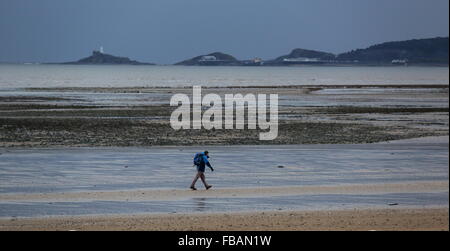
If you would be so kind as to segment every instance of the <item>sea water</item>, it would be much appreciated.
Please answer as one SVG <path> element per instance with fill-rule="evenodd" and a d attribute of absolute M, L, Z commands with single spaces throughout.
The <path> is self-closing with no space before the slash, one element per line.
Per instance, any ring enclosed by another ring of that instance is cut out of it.
<path fill-rule="evenodd" d="M 0 64 L 0 90 L 20 88 L 84 87 L 178 87 L 198 85 L 207 86 L 265 86 L 300 85 L 449 85 L 449 67 L 443 67 L 349 67 L 304 66 L 300 67 L 221 67 L 175 66 L 143 66 L 121 65 L 36 65 Z"/>

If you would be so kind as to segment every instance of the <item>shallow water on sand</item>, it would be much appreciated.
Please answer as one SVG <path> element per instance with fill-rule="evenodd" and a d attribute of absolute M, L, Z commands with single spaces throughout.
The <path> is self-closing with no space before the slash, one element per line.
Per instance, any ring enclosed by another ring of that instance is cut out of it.
<path fill-rule="evenodd" d="M 363 145 L 303 145 L 269 146 L 213 146 L 207 148 L 211 153 L 211 162 L 215 170 L 212 174 L 208 169 L 206 174 L 209 181 L 217 187 L 280 186 L 328 185 L 418 181 L 448 181 L 448 144 L 385 144 Z M 0 193 L 11 193 L 24 192 L 28 193 L 84 191 L 93 190 L 114 190 L 148 188 L 153 189 L 182 189 L 187 187 L 195 172 L 192 162 L 193 154 L 202 150 L 196 147 L 150 147 L 148 148 L 75 148 L 53 149 L 2 149 L 0 157 Z"/>
<path fill-rule="evenodd" d="M 342 88 L 321 90 L 312 92 L 313 95 L 302 95 L 295 90 L 290 89 L 290 94 L 280 94 L 279 106 L 294 106 L 307 107 L 330 106 L 433 107 L 448 107 L 448 92 L 445 88 L 431 89 L 425 86 L 430 85 L 449 86 L 449 67 L 319 67 L 315 66 L 295 67 L 193 67 L 171 66 L 84 65 L 16 65 L 0 64 L 0 97 L 36 97 L 36 100 L 27 99 L 28 103 L 32 102 L 40 104 L 104 106 L 129 106 L 169 104 L 173 92 L 170 88 L 198 85 L 205 87 L 254 86 L 314 86 L 385 85 L 406 85 L 410 86 L 419 85 L 424 88 L 380 88 L 360 89 Z M 163 91 L 148 90 L 141 93 L 138 88 L 124 92 L 113 88 L 128 88 L 130 87 L 148 88 L 157 87 L 164 87 Z M 23 100 L 14 102 L 23 105 Z M 104 88 L 100 93 L 96 88 Z M 260 91 L 256 89 L 251 93 Z M 275 89 L 272 93 L 278 93 Z M 36 88 L 31 90 L 25 88 Z"/>
<path fill-rule="evenodd" d="M 215 172 L 206 172 L 208 182 L 214 185 L 214 189 L 249 187 L 304 186 L 343 185 L 430 182 L 448 182 L 448 142 L 424 143 L 409 143 L 357 145 L 228 146 L 220 146 L 208 147 Z M 141 189 L 151 190 L 178 189 L 187 189 L 195 173 L 192 163 L 193 154 L 202 150 L 196 147 L 152 147 L 150 148 L 78 148 L 56 149 L 2 149 L 0 157 L 0 194 L 23 193 L 49 193 L 103 191 L 119 191 Z M 448 206 L 448 190 L 429 193 L 387 193 L 383 195 L 371 194 L 311 194 L 249 198 L 238 198 L 226 197 L 204 198 L 198 197 L 166 201 L 162 200 L 146 201 L 107 201 L 97 200 L 85 202 L 72 202 L 0 201 L 0 217 L 84 214 L 118 213 L 199 212 L 258 210 L 343 208 L 384 206 L 392 202 L 401 203 L 401 206 Z"/>
<path fill-rule="evenodd" d="M 326 194 L 312 195 L 282 196 L 262 198 L 193 198 L 174 201 L 126 201 L 122 202 L 114 201 L 70 202 L 42 202 L 0 203 L 0 218 L 58 216 L 97 215 L 134 214 L 171 213 L 204 213 L 227 212 L 296 210 L 334 210 L 357 209 L 410 208 L 425 208 L 448 207 L 448 192 L 440 192 L 436 193 L 411 193 L 363 195 L 346 195 Z"/>

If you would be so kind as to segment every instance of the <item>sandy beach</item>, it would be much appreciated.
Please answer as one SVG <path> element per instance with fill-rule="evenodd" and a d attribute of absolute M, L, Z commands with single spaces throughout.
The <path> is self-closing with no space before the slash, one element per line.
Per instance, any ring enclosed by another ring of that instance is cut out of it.
<path fill-rule="evenodd" d="M 170 98 L 174 93 L 193 94 L 190 86 L 163 87 L 153 86 L 99 86 L 81 85 L 58 87 L 32 85 L 0 91 L 0 230 L 297 230 L 448 230 L 448 84 L 437 83 L 406 84 L 368 83 L 313 85 L 274 84 L 268 85 L 205 86 L 203 94 L 279 94 L 279 133 L 276 140 L 265 142 L 259 140 L 260 130 L 173 130 L 168 121 L 175 108 L 168 105 Z M 210 151 L 215 172 L 206 174 L 214 189 L 206 191 L 199 182 L 197 191 L 190 191 L 188 186 L 193 177 L 192 154 L 206 149 Z"/>
<path fill-rule="evenodd" d="M 167 215 L 141 215 L 83 217 L 60 217 L 24 219 L 0 220 L 0 230 L 5 231 L 102 231 L 124 231 L 223 231 L 349 231 L 449 231 L 449 213 L 448 208 L 442 209 L 394 209 L 370 210 L 320 211 L 263 212 L 242 213 L 195 214 Z"/>
<path fill-rule="evenodd" d="M 297 210 L 285 210 L 281 209 L 267 211 L 259 210 L 213 213 L 208 211 L 187 213 L 118 214 L 73 216 L 19 217 L 0 218 L 0 231 L 124 231 L 276 231 L 415 231 L 449 231 L 449 208 L 444 206 L 434 207 L 409 207 L 395 204 L 362 208 L 325 210 L 321 209 Z M 143 201 L 156 203 L 161 200 L 168 201 L 180 201 L 187 198 L 206 200 L 213 198 L 239 197 L 246 198 L 250 197 L 271 198 L 282 195 L 333 194 L 336 196 L 344 194 L 357 194 L 361 196 L 373 194 L 398 193 L 409 193 L 413 195 L 427 192 L 448 191 L 448 182 L 421 182 L 408 184 L 379 184 L 340 186 L 242 188 L 232 188 L 207 191 L 169 190 L 146 190 L 124 191 L 56 193 L 38 194 L 12 194 L 0 196 L 0 201 L 13 201 L 17 203 L 33 201 L 51 202 L 98 201 L 117 201 L 123 203 L 127 201 Z"/>
<path fill-rule="evenodd" d="M 231 197 L 236 198 L 261 198 L 281 196 L 290 196 L 331 194 L 338 195 L 350 195 L 354 194 L 365 195 L 371 195 L 391 193 L 421 193 L 444 192 L 448 190 L 449 185 L 448 181 L 437 181 L 435 182 L 387 183 L 377 184 L 332 185 L 312 186 L 286 186 L 264 187 L 242 187 L 213 189 L 209 191 L 203 190 L 195 191 L 191 191 L 187 189 L 171 189 L 163 190 L 149 189 L 113 191 L 68 192 L 64 193 L 31 193 L 9 194 L 0 194 L 0 201 L 21 202 L 74 202 L 99 201 L 173 201 L 196 198 L 203 199 L 212 198 L 214 199 Z"/>
<path fill-rule="evenodd" d="M 208 149 L 215 154 L 213 160 L 220 164 L 214 173 L 207 173 L 208 180 L 215 186 L 207 191 L 198 183 L 199 191 L 190 191 L 187 186 L 193 174 L 191 163 L 185 163 L 196 147 L 108 148 L 90 148 L 10 149 L 2 153 L 3 161 L 0 165 L 0 230 L 222 230 L 448 230 L 448 137 L 427 137 L 427 138 L 393 141 L 375 144 L 254 146 L 212 146 Z M 239 161 L 229 157 L 234 155 Z"/>

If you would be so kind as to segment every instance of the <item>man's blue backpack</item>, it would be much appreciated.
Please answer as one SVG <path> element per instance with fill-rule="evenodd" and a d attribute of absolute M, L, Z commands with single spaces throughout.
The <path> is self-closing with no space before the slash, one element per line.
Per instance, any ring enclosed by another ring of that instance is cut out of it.
<path fill-rule="evenodd" d="M 202 153 L 196 153 L 193 160 L 194 165 L 200 166 L 198 165 L 200 165 L 204 162 L 203 158 L 204 154 Z"/>

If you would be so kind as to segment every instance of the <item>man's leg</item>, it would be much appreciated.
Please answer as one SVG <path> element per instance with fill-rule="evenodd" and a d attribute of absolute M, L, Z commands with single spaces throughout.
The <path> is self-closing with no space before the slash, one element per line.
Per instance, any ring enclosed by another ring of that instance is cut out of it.
<path fill-rule="evenodd" d="M 213 186 L 208 185 L 206 182 L 205 176 L 203 172 L 202 174 L 201 172 L 200 177 L 206 189 L 208 189 L 212 187 Z"/>
<path fill-rule="evenodd" d="M 198 172 L 195 177 L 190 187 L 192 189 L 196 188 L 195 187 L 195 184 L 200 176 L 200 172 Z"/>

